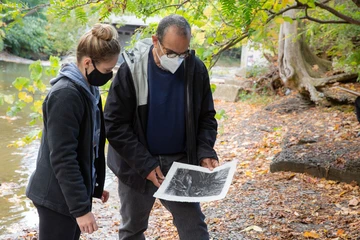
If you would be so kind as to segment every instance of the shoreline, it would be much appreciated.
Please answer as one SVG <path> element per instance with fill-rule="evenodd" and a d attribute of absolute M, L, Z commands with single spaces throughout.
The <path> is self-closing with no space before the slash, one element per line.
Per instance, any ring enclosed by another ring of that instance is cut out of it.
<path fill-rule="evenodd" d="M 23 58 L 7 52 L 6 51 L 2 51 L 1 53 L 0 51 L 0 61 L 12 63 L 23 64 L 31 64 L 37 61 L 40 61 L 42 66 L 50 66 L 50 60 L 34 60 Z M 71 55 L 66 56 L 60 60 L 60 64 L 68 63 L 72 62 L 76 62 L 76 58 Z M 119 63 L 117 63 L 113 70 L 114 72 L 115 75 L 119 67 Z"/>
<path fill-rule="evenodd" d="M 36 61 L 34 60 L 28 59 L 17 56 L 13 54 L 9 53 L 5 51 L 1 51 L 3 52 L 0 52 L 0 61 L 16 63 L 23 64 L 30 64 Z M 42 65 L 50 65 L 50 63 L 51 62 L 47 61 L 40 60 Z"/>

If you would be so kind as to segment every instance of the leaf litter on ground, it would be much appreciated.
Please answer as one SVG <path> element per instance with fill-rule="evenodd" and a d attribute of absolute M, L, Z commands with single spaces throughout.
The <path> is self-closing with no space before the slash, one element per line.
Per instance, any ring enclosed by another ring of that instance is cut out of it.
<path fill-rule="evenodd" d="M 359 125 L 353 112 L 345 112 L 335 109 L 326 109 L 319 107 L 313 107 L 300 112 L 281 114 L 275 110 L 269 111 L 264 110 L 265 105 L 242 102 L 231 103 L 220 101 L 215 101 L 216 109 L 224 109 L 226 117 L 219 120 L 218 137 L 215 148 L 218 153 L 221 163 L 238 159 L 237 169 L 228 193 L 225 199 L 217 201 L 200 203 L 205 214 L 210 234 L 212 240 L 257 239 L 277 240 L 284 239 L 356 239 L 360 237 L 360 212 L 359 199 L 360 193 L 359 186 L 355 183 L 344 183 L 316 178 L 306 174 L 287 172 L 269 172 L 269 165 L 276 154 L 280 152 L 285 145 L 298 144 L 309 136 L 325 143 L 330 150 L 334 141 L 358 141 L 356 136 L 360 129 Z M 100 227 L 98 231 L 92 234 L 83 234 L 80 239 L 118 239 L 117 234 L 120 223 L 119 206 L 117 192 L 116 179 L 110 187 L 111 197 L 108 203 L 102 204 L 94 199 L 94 212 Z M 169 240 L 178 239 L 176 228 L 173 226 L 171 214 L 156 200 L 149 221 L 149 227 L 145 234 L 147 239 Z M 31 239 L 37 236 L 36 229 L 28 229 L 24 225 L 15 239 Z M 288 141 L 284 143 L 284 136 L 289 136 Z M 340 161 L 346 161 L 346 155 Z M 304 153 L 309 150 L 304 147 Z"/>

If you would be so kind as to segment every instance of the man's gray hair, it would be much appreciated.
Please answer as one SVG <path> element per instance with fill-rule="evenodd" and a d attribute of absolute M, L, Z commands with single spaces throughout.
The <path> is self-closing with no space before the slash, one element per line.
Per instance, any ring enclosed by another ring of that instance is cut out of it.
<path fill-rule="evenodd" d="M 168 29 L 172 26 L 176 26 L 178 31 L 177 32 L 178 35 L 186 37 L 190 37 L 191 35 L 191 29 L 190 25 L 186 19 L 179 15 L 173 14 L 163 18 L 159 23 L 156 33 L 157 36 L 160 42 L 161 43 Z"/>

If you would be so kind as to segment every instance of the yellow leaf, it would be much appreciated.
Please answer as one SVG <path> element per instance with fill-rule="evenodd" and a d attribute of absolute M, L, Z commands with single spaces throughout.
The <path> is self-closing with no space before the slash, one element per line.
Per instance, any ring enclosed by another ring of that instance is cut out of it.
<path fill-rule="evenodd" d="M 281 17 L 277 17 L 273 20 L 277 23 L 280 24 L 284 23 L 284 19 Z"/>
<path fill-rule="evenodd" d="M 35 93 L 35 89 L 34 86 L 30 86 L 26 88 L 28 89 L 27 90 L 32 93 Z"/>
<path fill-rule="evenodd" d="M 203 13 L 205 17 L 206 16 L 207 18 L 211 18 L 212 17 L 212 13 L 213 7 L 209 6 L 207 7 L 206 7 Z"/>
<path fill-rule="evenodd" d="M 42 101 L 38 101 L 40 100 L 36 101 L 35 101 L 33 105 L 34 109 L 34 111 L 40 113 L 41 115 L 42 111 Z"/>
<path fill-rule="evenodd" d="M 313 231 L 309 232 L 305 231 L 307 232 L 304 232 L 303 236 L 306 237 L 313 238 L 314 239 L 318 239 L 320 237 L 318 233 L 317 235 L 317 233 Z"/>
<path fill-rule="evenodd" d="M 33 97 L 30 95 L 29 95 L 25 92 L 20 92 L 18 95 L 19 99 L 27 103 L 29 103 L 33 101 Z"/>
<path fill-rule="evenodd" d="M 343 191 L 339 194 L 339 198 L 340 197 L 349 191 L 346 190 L 344 191 Z"/>
<path fill-rule="evenodd" d="M 267 169 L 263 170 L 258 170 L 259 175 L 260 174 L 264 174 L 268 173 L 269 170 Z"/>
<path fill-rule="evenodd" d="M 203 44 L 205 40 L 206 34 L 205 32 L 200 32 L 196 34 L 195 39 L 197 43 L 201 45 Z"/>

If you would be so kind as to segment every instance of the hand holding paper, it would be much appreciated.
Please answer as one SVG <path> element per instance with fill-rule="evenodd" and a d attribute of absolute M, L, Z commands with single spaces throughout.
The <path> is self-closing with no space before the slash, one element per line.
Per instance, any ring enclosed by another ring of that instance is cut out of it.
<path fill-rule="evenodd" d="M 224 198 L 228 191 L 234 174 L 236 170 L 236 160 L 226 163 L 218 167 L 211 171 L 207 168 L 186 164 L 174 162 L 160 188 L 155 192 L 154 197 L 170 201 L 189 202 L 197 202 L 218 200 Z"/>

